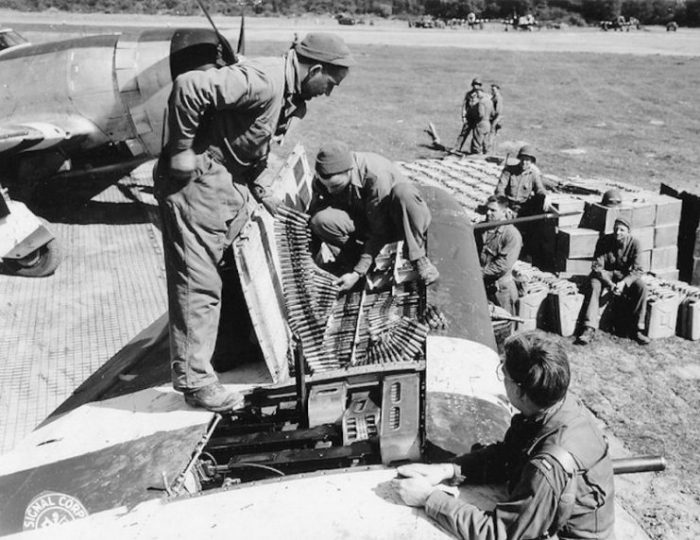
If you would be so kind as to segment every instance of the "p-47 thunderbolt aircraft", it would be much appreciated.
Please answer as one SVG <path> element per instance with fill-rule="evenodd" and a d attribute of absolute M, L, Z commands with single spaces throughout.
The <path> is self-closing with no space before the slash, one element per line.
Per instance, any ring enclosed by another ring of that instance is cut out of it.
<path fill-rule="evenodd" d="M 125 170 L 159 154 L 163 144 L 167 100 L 173 79 L 185 71 L 235 63 L 236 57 L 230 45 L 216 29 L 186 29 L 161 29 L 89 36 L 61 41 L 27 45 L 0 50 L 0 69 L 3 79 L 0 85 L 0 186 L 28 196 L 40 182 L 58 175 L 70 175 L 80 171 L 87 165 L 94 172 L 117 166 Z M 0 200 L 0 259 L 5 272 L 28 276 L 43 276 L 53 272 L 59 263 L 53 237 L 45 225 L 22 202 L 11 200 L 8 192 L 3 190 Z"/>
<path fill-rule="evenodd" d="M 448 536 L 421 511 L 399 504 L 388 484 L 396 475 L 395 465 L 409 461 L 436 460 L 468 451 L 473 444 L 499 441 L 508 426 L 511 412 L 497 370 L 499 360 L 471 224 L 455 199 L 438 187 L 421 188 L 433 217 L 427 241 L 429 256 L 440 269 L 441 281 L 426 289 L 403 258 L 401 245 L 386 245 L 365 280 L 348 294 L 338 294 L 333 277 L 316 265 L 309 251 L 308 206 L 312 175 L 302 148 L 297 148 L 280 170 L 274 186 L 286 204 L 275 217 L 251 200 L 251 218 L 233 245 L 236 269 L 225 273 L 239 285 L 232 304 L 225 299 L 221 310 L 230 311 L 231 331 L 241 323 L 241 310 L 249 313 L 259 354 L 242 359 L 243 343 L 225 356 L 219 379 L 230 388 L 246 392 L 246 408 L 223 416 L 189 407 L 170 385 L 167 315 L 146 329 L 94 374 L 27 439 L 0 460 L 0 533 L 40 538 L 190 538 L 204 535 L 208 538 L 391 538 L 440 539 Z M 468 486 L 454 494 L 488 510 L 502 494 L 498 486 Z M 648 538 L 620 507 L 617 516 L 617 537 L 633 540 Z"/>

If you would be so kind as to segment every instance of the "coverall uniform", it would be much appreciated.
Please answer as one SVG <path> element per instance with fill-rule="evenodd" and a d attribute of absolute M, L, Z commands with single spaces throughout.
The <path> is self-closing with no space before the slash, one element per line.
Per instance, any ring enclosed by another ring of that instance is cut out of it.
<path fill-rule="evenodd" d="M 317 179 L 314 183 L 314 194 L 309 211 L 311 217 L 310 228 L 317 237 L 331 245 L 339 248 L 350 247 L 351 241 L 363 242 L 358 259 L 352 270 L 364 276 L 370 268 L 377 254 L 386 243 L 404 240 L 409 260 L 414 261 L 426 255 L 426 243 L 427 231 L 431 221 L 431 214 L 416 185 L 408 181 L 395 164 L 384 157 L 374 153 L 353 152 L 353 166 L 350 170 L 351 180 L 347 187 L 337 195 L 330 195 Z"/>
<path fill-rule="evenodd" d="M 161 160 L 191 147 L 196 154 L 197 167 L 192 178 L 181 182 L 168 175 L 168 166 L 161 162 L 156 172 L 155 187 L 161 211 L 169 305 L 171 361 L 173 385 L 179 391 L 193 391 L 218 381 L 211 363 L 219 326 L 222 292 L 222 279 L 219 271 L 226 252 L 249 218 L 248 205 L 252 188 L 256 196 L 264 196 L 261 172 L 265 168 L 272 136 L 282 134 L 291 118 L 305 116 L 305 102 L 300 96 L 300 78 L 296 52 L 290 49 L 284 57 L 249 60 L 219 69 L 186 72 L 175 80 L 169 103 L 169 142 Z"/>
<path fill-rule="evenodd" d="M 517 289 L 511 271 L 519 256 L 522 245 L 521 235 L 513 225 L 502 225 L 495 228 L 486 230 L 477 235 L 477 244 L 482 270 L 482 274 L 486 289 L 488 300 L 505 309 L 511 314 L 516 315 Z"/>
<path fill-rule="evenodd" d="M 524 171 L 521 164 L 505 166 L 502 172 L 495 190 L 495 195 L 508 197 L 509 206 L 517 217 L 526 217 L 542 213 L 546 192 L 539 168 L 532 162 L 528 171 Z M 542 250 L 542 238 L 539 234 L 543 232 L 543 226 L 537 222 L 527 222 L 516 225 L 521 234 L 523 243 L 522 254 L 531 257 L 533 264 L 541 267 L 544 257 Z"/>
<path fill-rule="evenodd" d="M 463 126 L 461 135 L 462 139 L 460 151 L 470 134 L 471 136 L 470 149 L 469 154 L 482 154 L 487 152 L 488 139 L 491 128 L 490 120 L 491 112 L 491 101 L 482 90 L 470 90 L 465 96 L 462 109 L 462 116 Z"/>
<path fill-rule="evenodd" d="M 454 460 L 457 479 L 461 474 L 468 483 L 507 482 L 508 496 L 506 501 L 498 503 L 493 511 L 485 512 L 472 505 L 461 501 L 440 490 L 433 491 L 425 504 L 427 514 L 459 538 L 475 540 L 505 540 L 558 538 L 563 539 L 614 539 L 614 491 L 612 462 L 609 456 L 607 442 L 594 423 L 592 416 L 578 400 L 568 395 L 564 400 L 537 416 L 528 418 L 520 414 L 514 416 L 503 442 L 481 448 Z M 571 461 L 568 466 L 561 462 L 561 448 Z"/>
<path fill-rule="evenodd" d="M 595 256 L 590 277 L 590 287 L 587 293 L 587 305 L 583 325 L 593 328 L 598 328 L 600 317 L 600 296 L 605 288 L 610 288 L 620 281 L 624 282 L 623 298 L 626 302 L 627 311 L 622 316 L 623 332 L 634 332 L 638 329 L 644 329 L 645 324 L 647 297 L 647 288 L 641 277 L 643 272 L 639 257 L 641 252 L 638 240 L 629 235 L 619 244 L 614 234 L 608 234 L 600 238 L 596 245 Z"/>

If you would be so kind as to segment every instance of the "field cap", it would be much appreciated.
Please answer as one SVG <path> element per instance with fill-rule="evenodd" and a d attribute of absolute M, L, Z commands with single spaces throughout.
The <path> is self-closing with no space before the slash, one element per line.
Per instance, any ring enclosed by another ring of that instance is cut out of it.
<path fill-rule="evenodd" d="M 481 86 L 482 84 L 480 77 L 476 77 L 472 79 L 471 85 L 474 86 L 476 85 Z"/>
<path fill-rule="evenodd" d="M 622 197 L 620 191 L 616 189 L 610 189 L 604 193 L 601 202 L 602 205 L 611 207 L 620 205 L 622 202 Z"/>
<path fill-rule="evenodd" d="M 314 32 L 306 35 L 295 47 L 297 53 L 307 58 L 328 64 L 344 67 L 349 67 L 355 65 L 356 63 L 348 47 L 340 37 L 332 33 L 318 32 Z"/>
<path fill-rule="evenodd" d="M 619 216 L 615 219 L 614 224 L 615 224 L 619 223 L 627 227 L 628 230 L 631 230 L 631 220 L 628 218 L 623 216 Z"/>
<path fill-rule="evenodd" d="M 517 156 L 519 160 L 520 159 L 524 158 L 522 157 L 527 157 L 531 159 L 532 161 L 536 163 L 536 156 L 535 156 L 533 148 L 529 145 L 523 145 L 520 149 Z"/>
<path fill-rule="evenodd" d="M 327 177 L 350 170 L 353 166 L 353 159 L 352 154 L 348 147 L 345 143 L 338 141 L 333 141 L 323 145 L 320 149 L 316 158 L 316 163 L 315 168 L 318 175 L 322 177 Z"/>

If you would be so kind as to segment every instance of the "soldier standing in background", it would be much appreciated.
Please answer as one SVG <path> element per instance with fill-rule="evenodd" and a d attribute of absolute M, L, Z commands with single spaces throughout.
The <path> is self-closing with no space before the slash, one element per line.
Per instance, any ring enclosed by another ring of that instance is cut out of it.
<path fill-rule="evenodd" d="M 498 306 L 502 307 L 512 315 L 516 315 L 517 288 L 512 275 L 512 269 L 519 256 L 522 245 L 522 239 L 518 230 L 511 223 L 492 228 L 477 231 L 476 238 L 483 278 L 486 289 L 488 300 Z M 493 195 L 487 199 L 486 216 L 486 221 L 492 223 L 507 219 L 508 201 L 506 197 Z"/>
<path fill-rule="evenodd" d="M 475 77 L 472 81 L 471 88 L 465 95 L 462 110 L 462 129 L 458 137 L 456 149 L 461 151 L 468 138 L 471 137 L 469 154 L 486 154 L 490 129 L 491 105 L 491 99 L 482 91 L 482 82 L 479 77 Z"/>
<path fill-rule="evenodd" d="M 517 156 L 517 163 L 512 164 L 507 161 L 500 177 L 494 195 L 506 197 L 510 208 L 516 217 L 527 217 L 543 213 L 547 209 L 546 190 L 541 178 L 541 173 L 536 164 L 536 157 L 532 147 L 524 144 L 520 149 Z M 542 222 L 523 222 L 516 226 L 522 235 L 523 245 L 523 258 L 529 258 L 532 263 L 540 268 L 545 268 L 548 263 L 544 258 L 542 238 L 539 234 L 543 229 Z"/>
<path fill-rule="evenodd" d="M 503 100 L 499 85 L 494 82 L 491 86 L 491 93 L 492 109 L 490 119 L 490 128 L 488 144 L 488 152 L 493 152 L 495 144 L 495 139 L 498 132 L 502 127 L 502 120 Z"/>

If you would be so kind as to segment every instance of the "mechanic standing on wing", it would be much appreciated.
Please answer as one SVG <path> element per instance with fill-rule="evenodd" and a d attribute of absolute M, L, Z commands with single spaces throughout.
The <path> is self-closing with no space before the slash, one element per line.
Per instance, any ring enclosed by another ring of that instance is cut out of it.
<path fill-rule="evenodd" d="M 504 344 L 505 359 L 498 368 L 511 404 L 521 412 L 513 417 L 503 442 L 480 448 L 455 459 L 453 463 L 433 464 L 412 464 L 399 467 L 397 472 L 405 478 L 392 481 L 393 487 L 406 505 L 424 507 L 427 514 L 449 531 L 463 539 L 515 540 L 556 538 L 605 540 L 614 538 L 614 497 L 613 470 L 606 440 L 581 402 L 567 394 L 570 378 L 568 357 L 561 343 L 542 333 L 535 331 L 510 336 Z M 486 512 L 435 487 L 445 481 L 455 484 L 507 482 L 508 497 L 491 511 Z"/>
<path fill-rule="evenodd" d="M 329 142 L 319 150 L 316 160 L 316 178 L 313 185 L 313 197 L 309 210 L 311 232 L 338 254 L 337 260 L 344 258 L 352 267 L 340 270 L 341 275 L 336 283 L 343 290 L 349 290 L 368 272 L 377 254 L 386 243 L 404 240 L 408 258 L 424 283 L 428 286 L 439 278 L 439 272 L 426 255 L 426 237 L 431 218 L 430 210 L 415 184 L 411 183 L 391 161 L 375 153 L 353 152 L 342 142 Z"/>
<path fill-rule="evenodd" d="M 265 185 L 269 175 L 263 174 L 273 136 L 283 136 L 291 119 L 304 117 L 308 100 L 321 95 L 329 95 L 344 79 L 355 62 L 347 46 L 338 36 L 328 33 L 310 33 L 280 58 L 247 59 L 234 65 L 203 71 L 190 71 L 178 77 L 173 86 L 168 103 L 169 141 L 161 157 L 156 175 L 156 193 L 161 211 L 169 303 L 171 364 L 174 389 L 184 392 L 186 403 L 218 412 L 242 407 L 244 397 L 221 386 L 211 363 L 217 336 L 221 312 L 222 280 L 219 272 L 226 252 L 249 218 L 247 204 L 251 195 L 273 212 L 275 204 Z"/>

